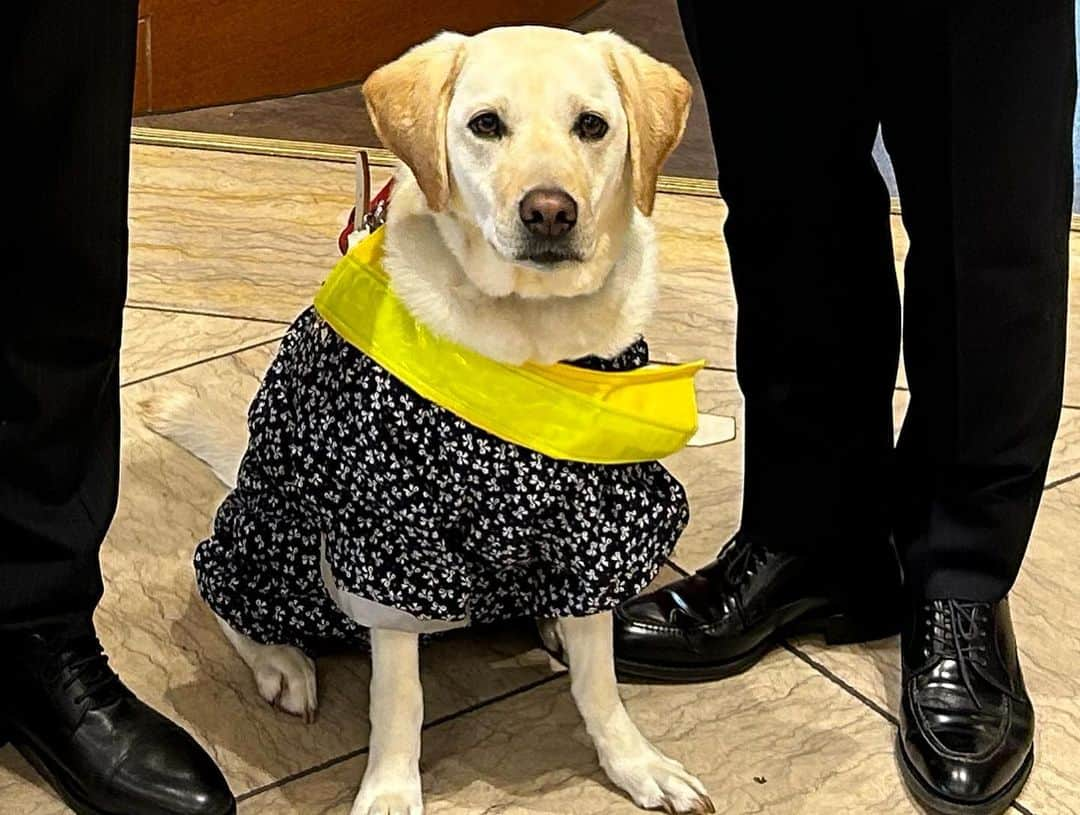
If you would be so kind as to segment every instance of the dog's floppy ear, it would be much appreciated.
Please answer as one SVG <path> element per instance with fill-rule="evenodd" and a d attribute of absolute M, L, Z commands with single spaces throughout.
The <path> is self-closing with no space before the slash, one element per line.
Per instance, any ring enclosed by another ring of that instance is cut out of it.
<path fill-rule="evenodd" d="M 594 32 L 587 35 L 602 47 L 618 88 L 629 125 L 629 146 L 635 202 L 643 214 L 650 215 L 654 204 L 657 179 L 662 165 L 682 138 L 690 107 L 692 87 L 677 69 L 650 56 L 613 32 Z"/>
<path fill-rule="evenodd" d="M 411 49 L 394 61 L 375 70 L 363 84 L 363 92 L 368 113 L 382 142 L 411 169 L 431 209 L 437 211 L 444 209 L 449 199 L 449 180 L 446 144 L 446 123 L 448 106 L 463 58 L 465 35 L 446 32 Z"/>

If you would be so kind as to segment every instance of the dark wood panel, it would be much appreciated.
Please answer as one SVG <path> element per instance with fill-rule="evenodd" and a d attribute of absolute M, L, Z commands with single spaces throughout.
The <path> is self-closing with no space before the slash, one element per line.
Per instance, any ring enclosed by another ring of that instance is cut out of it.
<path fill-rule="evenodd" d="M 473 0 L 457 2 L 442 0 L 305 0 L 141 0 L 139 71 L 142 82 L 136 87 L 136 113 L 185 109 L 310 91 L 362 80 L 370 71 L 412 45 L 448 28 L 470 34 L 495 25 L 525 23 L 564 24 L 596 4 L 596 0 Z"/>

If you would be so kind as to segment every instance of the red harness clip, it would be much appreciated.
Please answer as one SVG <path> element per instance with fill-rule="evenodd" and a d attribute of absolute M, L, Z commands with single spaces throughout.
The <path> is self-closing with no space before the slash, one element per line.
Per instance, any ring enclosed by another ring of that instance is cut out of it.
<path fill-rule="evenodd" d="M 339 235 L 338 246 L 342 255 L 347 254 L 349 247 L 349 238 L 354 232 L 365 231 L 371 233 L 385 222 L 390 195 L 395 180 L 391 177 L 374 198 L 370 198 L 370 171 L 367 151 L 360 151 L 357 163 L 357 205 L 350 212 L 346 225 Z M 358 225 L 357 220 L 358 209 L 364 213 Z"/>

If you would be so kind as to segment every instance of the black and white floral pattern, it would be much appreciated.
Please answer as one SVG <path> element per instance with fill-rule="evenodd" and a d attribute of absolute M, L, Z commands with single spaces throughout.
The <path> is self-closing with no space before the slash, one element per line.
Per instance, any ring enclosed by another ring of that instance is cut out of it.
<path fill-rule="evenodd" d="M 365 639 L 364 629 L 341 611 L 327 592 L 320 570 L 322 540 L 333 577 L 340 589 L 426 620 L 488 622 L 520 616 L 579 616 L 610 609 L 637 593 L 655 576 L 689 519 L 683 487 L 657 462 L 607 466 L 557 460 L 493 436 L 420 396 L 334 332 L 311 308 L 292 325 L 249 411 L 250 441 L 235 488 L 219 507 L 211 537 L 198 546 L 195 559 L 199 590 L 214 611 L 238 630 L 263 643 L 294 644 L 309 651 Z M 574 364 L 597 369 L 624 370 L 647 363 L 648 347 L 641 340 L 613 360 L 585 359 Z"/>

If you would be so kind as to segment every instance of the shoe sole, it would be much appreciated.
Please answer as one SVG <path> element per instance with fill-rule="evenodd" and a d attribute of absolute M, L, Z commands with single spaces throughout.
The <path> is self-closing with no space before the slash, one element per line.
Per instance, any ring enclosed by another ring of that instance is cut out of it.
<path fill-rule="evenodd" d="M 738 675 L 750 669 L 770 651 L 790 637 L 812 634 L 821 634 L 829 645 L 855 644 L 883 639 L 899 633 L 899 622 L 876 620 L 869 622 L 859 621 L 857 615 L 841 612 L 833 615 L 796 620 L 780 629 L 753 649 L 729 661 L 715 663 L 684 665 L 656 663 L 642 663 L 616 656 L 615 665 L 618 678 L 626 682 L 643 681 L 675 684 L 717 681 Z"/>
<path fill-rule="evenodd" d="M 942 796 L 929 788 L 923 778 L 911 765 L 898 735 L 896 740 L 895 749 L 900 770 L 908 790 L 916 801 L 926 810 L 937 815 L 1001 815 L 1013 804 L 1027 781 L 1034 763 L 1034 747 L 1029 751 L 1025 761 L 1006 787 L 990 798 L 975 802 L 961 802 Z"/>
<path fill-rule="evenodd" d="M 48 784 L 62 801 L 77 815 L 124 815 L 119 813 L 102 810 L 87 802 L 65 786 L 49 766 L 47 760 L 42 756 L 29 744 L 16 739 L 9 734 L 0 733 L 0 747 L 9 742 Z M 222 815 L 236 815 L 238 806 L 234 803 L 230 809 Z"/>

